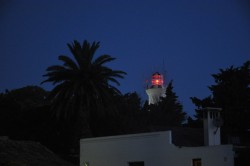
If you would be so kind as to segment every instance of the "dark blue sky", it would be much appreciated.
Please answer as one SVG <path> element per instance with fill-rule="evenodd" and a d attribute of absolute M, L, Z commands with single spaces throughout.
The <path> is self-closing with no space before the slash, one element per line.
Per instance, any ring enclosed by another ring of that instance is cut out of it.
<path fill-rule="evenodd" d="M 145 80 L 149 79 L 154 71 L 166 71 L 166 82 L 173 80 L 174 90 L 179 97 L 179 101 L 184 105 L 184 111 L 190 115 L 194 114 L 194 107 L 189 97 L 194 96 L 202 98 L 210 94 L 207 86 L 214 84 L 211 74 L 218 73 L 220 68 L 225 68 L 232 65 L 239 66 L 250 59 L 250 6 L 247 0 L 181 0 L 175 1 L 167 0 L 70 0 L 0 0 L 0 46 L 1 50 L 0 63 L 0 90 L 19 88 L 29 85 L 39 85 L 44 78 L 42 76 L 48 66 L 61 63 L 57 60 L 58 55 L 65 54 L 71 56 L 66 44 L 75 40 L 101 41 L 101 46 L 96 55 L 108 54 L 118 59 L 109 65 L 115 69 L 121 69 L 128 73 L 124 80 L 120 80 L 121 84 L 119 88 L 123 93 L 137 91 L 142 98 L 146 100 L 145 87 Z M 41 86 L 48 90 L 52 87 L 48 84 Z"/>

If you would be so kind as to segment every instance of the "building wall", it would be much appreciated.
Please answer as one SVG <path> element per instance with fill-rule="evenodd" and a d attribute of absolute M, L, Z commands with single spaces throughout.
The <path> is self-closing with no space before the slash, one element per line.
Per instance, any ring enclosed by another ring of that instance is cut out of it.
<path fill-rule="evenodd" d="M 199 158 L 200 158 L 202 162 L 202 166 L 233 166 L 234 164 L 234 154 L 232 145 L 217 145 L 215 146 L 193 147 L 186 147 L 180 148 L 175 151 L 176 154 L 178 154 L 178 164 L 175 164 L 179 166 L 180 166 L 184 164 L 184 162 L 186 166 L 192 165 L 189 163 L 192 163 L 192 159 Z"/>
<path fill-rule="evenodd" d="M 146 166 L 192 166 L 192 159 L 201 158 L 202 162 L 202 166 L 233 166 L 233 153 L 231 145 L 222 145 L 207 147 L 177 147 L 171 143 L 171 131 L 166 131 L 164 132 L 160 132 L 140 134 L 128 135 L 121 136 L 105 137 L 86 139 L 82 139 L 80 142 L 80 166 L 84 166 L 84 162 L 88 162 L 90 166 L 128 166 L 128 162 L 139 161 L 144 161 L 145 165 Z"/>

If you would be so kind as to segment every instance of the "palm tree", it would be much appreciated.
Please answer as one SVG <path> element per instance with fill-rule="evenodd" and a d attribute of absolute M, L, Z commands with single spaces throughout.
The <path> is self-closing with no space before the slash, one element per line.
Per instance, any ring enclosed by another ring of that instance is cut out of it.
<path fill-rule="evenodd" d="M 122 71 L 118 70 L 114 70 L 104 65 L 116 59 L 108 55 L 102 55 L 94 59 L 94 55 L 96 51 L 99 47 L 99 42 L 94 42 L 91 44 L 85 40 L 82 45 L 77 41 L 75 41 L 71 44 L 67 44 L 74 58 L 74 60 L 69 57 L 64 55 L 59 55 L 58 59 L 63 62 L 63 65 L 57 65 L 51 66 L 47 68 L 47 73 L 43 76 L 48 78 L 41 83 L 51 82 L 56 85 L 49 95 L 49 99 L 51 100 L 53 112 L 57 119 L 63 120 L 67 119 L 74 122 L 78 118 L 80 117 L 80 121 L 84 121 L 84 125 L 89 125 L 90 115 L 91 111 L 97 111 L 104 110 L 103 108 L 107 106 L 112 103 L 112 95 L 120 95 L 120 91 L 113 85 L 120 85 L 116 78 L 123 78 L 126 73 Z"/>

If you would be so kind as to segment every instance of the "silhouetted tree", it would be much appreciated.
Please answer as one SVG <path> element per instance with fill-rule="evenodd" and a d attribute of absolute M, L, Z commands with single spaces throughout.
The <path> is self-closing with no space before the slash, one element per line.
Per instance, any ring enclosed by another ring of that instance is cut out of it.
<path fill-rule="evenodd" d="M 122 134 L 136 133 L 140 132 L 145 131 L 146 127 L 144 124 L 145 122 L 145 115 L 141 107 L 141 99 L 137 93 L 135 92 L 131 92 L 133 93 L 127 93 L 123 95 L 119 95 L 115 96 L 114 100 L 117 104 L 117 111 L 114 117 L 114 114 L 106 114 L 103 116 L 93 116 L 91 120 L 95 133 L 95 136 L 115 135 Z"/>
<path fill-rule="evenodd" d="M 178 97 L 174 91 L 173 93 L 173 89 L 172 80 L 168 85 L 166 89 L 165 95 L 167 95 L 165 97 L 161 97 L 159 102 L 158 103 L 153 105 L 149 105 L 149 123 L 152 123 L 153 125 L 168 126 L 181 126 L 182 124 L 186 119 L 186 113 L 182 111 L 183 107 L 181 103 L 178 101 Z"/>
<path fill-rule="evenodd" d="M 3 135 L 7 135 L 14 139 L 19 139 L 17 138 L 23 139 L 27 139 L 31 137 L 30 133 L 27 133 L 28 128 L 33 127 L 31 126 L 26 126 L 31 119 L 30 113 L 35 114 L 37 113 L 31 111 L 35 109 L 46 104 L 46 103 L 45 99 L 48 94 L 45 90 L 37 86 L 27 86 L 22 88 L 11 90 L 6 90 L 6 92 L 0 94 L 0 134 Z M 26 132 L 26 134 L 23 133 Z"/>
<path fill-rule="evenodd" d="M 68 140 L 68 136 L 64 134 L 66 132 L 62 132 L 64 128 L 63 124 L 58 125 L 55 120 L 51 118 L 50 104 L 46 99 L 49 93 L 42 88 L 37 86 L 28 86 L 12 90 L 6 90 L 6 92 L 0 94 L 0 135 L 7 135 L 10 139 L 21 140 L 28 140 L 37 141 L 49 148 L 55 152 L 61 153 L 68 149 L 69 145 L 64 143 Z"/>
<path fill-rule="evenodd" d="M 52 109 L 56 118 L 59 120 L 63 120 L 65 125 L 68 123 L 69 131 L 74 133 L 69 134 L 75 138 L 91 136 L 90 123 L 90 115 L 97 112 L 100 113 L 104 110 L 111 111 L 109 106 L 112 105 L 112 97 L 121 93 L 112 83 L 116 85 L 120 85 L 116 78 L 122 78 L 126 73 L 119 70 L 114 70 L 104 65 L 116 59 L 108 55 L 102 55 L 94 59 L 94 55 L 99 46 L 99 42 L 94 42 L 91 44 L 85 40 L 82 45 L 78 41 L 74 41 L 72 44 L 68 44 L 68 46 L 74 58 L 74 59 L 64 55 L 60 55 L 58 59 L 63 62 L 63 65 L 55 65 L 47 68 L 47 73 L 43 76 L 48 78 L 41 83 L 52 82 L 56 87 L 50 92 L 49 98 L 52 103 Z"/>
<path fill-rule="evenodd" d="M 18 106 L 20 110 L 26 110 L 45 104 L 45 99 L 48 95 L 48 92 L 41 88 L 42 87 L 34 86 L 24 86 L 26 87 L 10 90 L 6 90 L 6 92 L 1 94 L 2 96 L 2 100 L 8 100 L 16 103 Z"/>
<path fill-rule="evenodd" d="M 241 67 L 234 67 L 232 66 L 224 70 L 220 68 L 220 72 L 218 74 L 214 74 L 211 76 L 215 79 L 215 84 L 209 87 L 210 91 L 211 91 L 212 95 L 204 99 L 199 99 L 195 97 L 191 98 L 193 102 L 197 107 L 196 117 L 201 120 L 201 114 L 199 111 L 200 108 L 209 107 L 213 106 L 222 108 L 222 117 L 224 121 L 223 130 L 225 134 L 233 135 L 237 133 L 238 134 L 243 131 L 250 128 L 250 61 L 246 61 Z"/>
<path fill-rule="evenodd" d="M 191 97 L 192 102 L 196 105 L 197 108 L 195 110 L 195 116 L 194 114 L 195 119 L 193 119 L 190 117 L 189 116 L 188 126 L 198 128 L 202 128 L 203 126 L 203 114 L 201 110 L 202 108 L 209 107 L 216 107 L 216 105 L 213 100 L 211 96 L 209 96 L 203 99 L 202 100 L 197 98 L 198 97 Z"/>
<path fill-rule="evenodd" d="M 141 131 L 145 130 L 145 116 L 143 113 L 141 106 L 141 99 L 137 93 L 135 92 L 131 93 L 127 93 L 121 97 L 123 98 L 122 99 L 119 105 L 119 113 L 120 111 L 122 125 L 124 129 L 125 133 L 130 133 L 143 132 Z"/>

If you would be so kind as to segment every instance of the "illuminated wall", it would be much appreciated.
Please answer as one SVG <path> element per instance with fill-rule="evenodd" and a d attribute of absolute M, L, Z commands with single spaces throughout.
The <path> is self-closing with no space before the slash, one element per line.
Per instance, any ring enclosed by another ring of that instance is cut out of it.
<path fill-rule="evenodd" d="M 201 147 L 177 147 L 174 145 L 172 143 L 171 131 L 163 131 L 165 132 L 160 132 L 137 134 L 117 136 L 81 139 L 80 144 L 80 166 L 85 166 L 84 163 L 86 163 L 90 166 L 128 166 L 132 162 L 144 162 L 145 166 L 192 166 L 192 162 L 200 160 L 203 166 L 233 166 L 234 162 L 234 156 L 233 149 L 232 145 L 203 146 Z"/>

